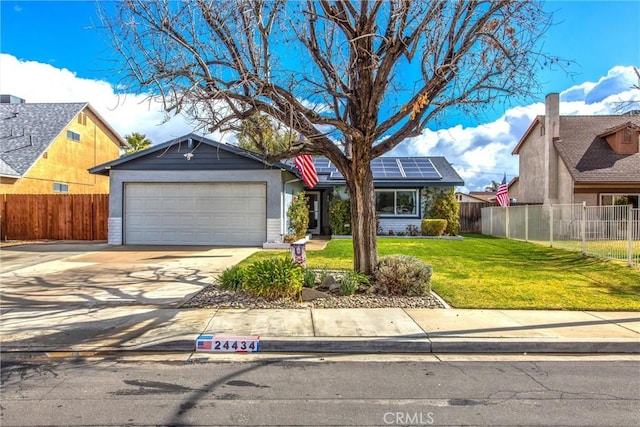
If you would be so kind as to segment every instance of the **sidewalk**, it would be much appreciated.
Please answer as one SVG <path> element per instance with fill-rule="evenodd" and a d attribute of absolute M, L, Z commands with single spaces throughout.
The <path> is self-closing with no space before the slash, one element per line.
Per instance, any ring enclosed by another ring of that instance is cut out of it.
<path fill-rule="evenodd" d="M 624 312 L 424 309 L 293 309 L 289 310 L 197 309 L 157 308 L 146 306 L 109 306 L 66 310 L 20 309 L 16 308 L 0 310 L 0 334 L 3 352 L 20 352 L 89 351 L 100 352 L 123 351 L 155 351 L 194 352 L 196 338 L 201 334 L 240 336 L 260 336 L 260 352 L 348 353 L 640 353 L 640 312 Z"/>

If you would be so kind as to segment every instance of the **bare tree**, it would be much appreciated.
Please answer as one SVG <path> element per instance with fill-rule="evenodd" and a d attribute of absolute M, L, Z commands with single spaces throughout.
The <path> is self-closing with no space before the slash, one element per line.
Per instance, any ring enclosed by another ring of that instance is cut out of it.
<path fill-rule="evenodd" d="M 440 114 L 450 109 L 472 113 L 482 106 L 499 102 L 511 96 L 528 96 L 536 92 L 536 70 L 555 62 L 540 51 L 540 40 L 551 20 L 538 0 L 462 0 L 330 1 L 240 0 L 232 1 L 195 0 L 186 2 L 126 0 L 103 12 L 104 20 L 125 63 L 123 87 L 161 98 L 168 114 L 185 113 L 206 130 L 223 129 L 235 121 L 248 118 L 260 111 L 305 137 L 277 157 L 288 158 L 303 154 L 328 156 L 346 179 L 351 202 L 355 270 L 371 274 L 377 263 L 375 196 L 370 161 L 418 134 Z"/>

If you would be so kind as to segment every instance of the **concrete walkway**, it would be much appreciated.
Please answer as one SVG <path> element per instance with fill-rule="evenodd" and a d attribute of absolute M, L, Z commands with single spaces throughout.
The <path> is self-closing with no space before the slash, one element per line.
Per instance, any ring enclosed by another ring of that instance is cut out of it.
<path fill-rule="evenodd" d="M 241 336 L 260 336 L 261 352 L 423 353 L 640 353 L 640 312 L 610 312 L 426 309 L 307 309 L 273 310 L 151 308 L 143 306 L 119 307 L 81 308 L 69 310 L 46 310 L 6 309 L 0 314 L 2 352 L 26 352 L 82 351 L 97 352 L 124 351 L 167 351 L 192 352 L 195 348 L 195 339 L 201 334 Z"/>

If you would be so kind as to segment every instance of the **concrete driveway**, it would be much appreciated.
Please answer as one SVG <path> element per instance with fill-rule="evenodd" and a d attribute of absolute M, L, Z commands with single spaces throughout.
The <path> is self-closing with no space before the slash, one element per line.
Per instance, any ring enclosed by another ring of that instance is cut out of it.
<path fill-rule="evenodd" d="M 167 308 L 179 306 L 209 284 L 224 269 L 235 264 L 260 249 L 256 248 L 187 246 L 109 246 L 105 244 L 85 243 L 26 245 L 0 249 L 0 272 L 2 312 L 18 309 L 65 310 L 80 308 L 127 306 L 149 306 Z"/>

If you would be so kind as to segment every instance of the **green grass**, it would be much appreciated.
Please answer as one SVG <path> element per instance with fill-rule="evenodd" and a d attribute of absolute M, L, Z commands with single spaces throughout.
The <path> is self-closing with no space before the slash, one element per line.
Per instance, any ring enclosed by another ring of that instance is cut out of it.
<path fill-rule="evenodd" d="M 432 265 L 434 270 L 432 281 L 434 291 L 455 308 L 521 309 L 611 310 L 640 311 L 640 270 L 631 268 L 619 263 L 583 256 L 579 253 L 541 246 L 536 244 L 477 235 L 466 235 L 464 240 L 451 240 L 387 238 L 377 240 L 379 256 L 390 254 L 403 254 L 415 256 Z M 313 268 L 352 269 L 353 250 L 351 240 L 332 240 L 323 251 L 307 251 L 307 265 Z M 284 251 L 263 251 L 250 256 L 243 264 L 250 263 L 263 258 L 281 255 Z"/>

